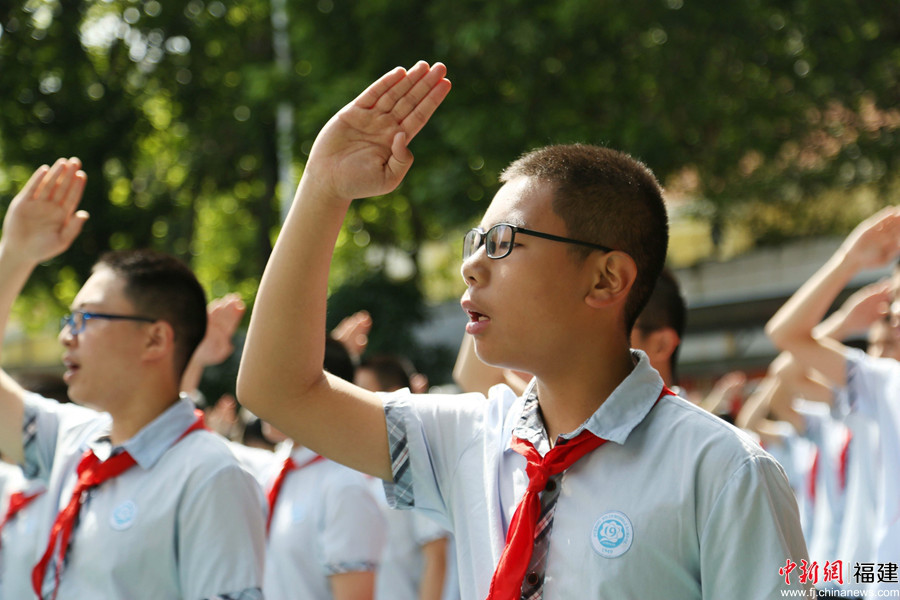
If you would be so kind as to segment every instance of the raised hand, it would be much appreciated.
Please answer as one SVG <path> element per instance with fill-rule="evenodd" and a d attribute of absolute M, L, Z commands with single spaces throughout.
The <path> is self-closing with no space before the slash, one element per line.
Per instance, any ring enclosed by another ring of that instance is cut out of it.
<path fill-rule="evenodd" d="M 407 146 L 427 122 L 450 90 L 450 83 L 445 77 L 447 68 L 440 63 L 430 66 L 423 60 L 408 70 L 399 67 L 382 76 L 353 101 L 332 117 L 319 134 L 312 148 L 304 175 L 323 193 L 330 197 L 348 200 L 384 194 L 394 190 L 402 180 L 412 163 L 413 157 Z"/>
<path fill-rule="evenodd" d="M 22 259 L 36 264 L 57 256 L 67 249 L 80 232 L 88 216 L 88 212 L 76 210 L 81 199 L 86 181 L 86 174 L 80 170 L 81 162 L 78 158 L 64 159 L 60 158 L 49 168 L 45 165 L 36 170 L 24 187 L 11 203 L 3 221 L 2 243 L 15 250 L 15 254 Z"/>
<path fill-rule="evenodd" d="M 862 269 L 880 267 L 897 258 L 900 253 L 900 207 L 894 206 L 884 209 L 859 224 L 848 237 L 842 245 L 842 249 L 855 268 Z"/>
<path fill-rule="evenodd" d="M 371 317 L 367 311 L 359 311 L 341 320 L 331 333 L 332 338 L 340 342 L 354 358 L 358 358 L 364 353 L 368 343 L 368 335 L 371 330 L 373 322 Z"/>
<path fill-rule="evenodd" d="M 889 280 L 883 280 L 863 287 L 848 298 L 839 310 L 843 320 L 842 329 L 848 332 L 864 332 L 875 322 L 886 317 L 889 313 L 889 308 L 891 300 L 891 286 Z"/>
<path fill-rule="evenodd" d="M 225 361 L 234 351 L 233 337 L 247 309 L 238 294 L 229 294 L 210 302 L 207 308 L 208 321 L 206 334 L 191 358 L 205 367 L 219 364 Z"/>

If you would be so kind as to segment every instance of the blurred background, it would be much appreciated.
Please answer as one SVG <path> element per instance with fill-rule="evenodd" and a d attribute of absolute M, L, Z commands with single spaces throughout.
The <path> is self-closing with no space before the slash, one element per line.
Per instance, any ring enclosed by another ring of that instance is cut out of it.
<path fill-rule="evenodd" d="M 458 274 L 462 234 L 477 223 L 496 189 L 497 172 L 527 149 L 551 143 L 585 142 L 612 146 L 645 161 L 664 185 L 672 223 L 669 265 L 683 285 L 690 313 L 680 372 L 686 387 L 701 387 L 728 370 L 760 371 L 775 354 L 760 330 L 766 319 L 826 259 L 853 225 L 882 206 L 900 201 L 900 5 L 894 0 L 638 0 L 623 3 L 606 0 L 429 0 L 306 0 L 30 0 L 0 3 L 0 212 L 37 166 L 61 156 L 79 155 L 89 176 L 83 207 L 93 215 L 72 249 L 36 272 L 19 303 L 6 341 L 5 368 L 15 371 L 58 370 L 57 324 L 100 251 L 149 245 L 175 254 L 191 263 L 211 297 L 238 291 L 251 308 L 260 276 L 316 133 L 328 118 L 382 73 L 420 59 L 446 62 L 454 90 L 412 146 L 417 162 L 398 192 L 354 203 L 338 243 L 331 279 L 330 324 L 362 308 L 374 319 L 369 350 L 407 354 L 434 384 L 448 383 L 465 318 L 457 303 L 464 286 Z M 232 388 L 238 358 L 206 373 L 207 395 L 214 398 Z M 864 274 L 859 285 L 880 274 Z"/>

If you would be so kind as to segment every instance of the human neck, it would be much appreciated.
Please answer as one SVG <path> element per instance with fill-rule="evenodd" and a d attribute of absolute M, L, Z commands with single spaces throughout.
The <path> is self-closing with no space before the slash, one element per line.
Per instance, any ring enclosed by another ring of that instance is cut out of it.
<path fill-rule="evenodd" d="M 635 366 L 628 348 L 623 349 L 598 361 L 583 361 L 555 374 L 536 375 L 537 379 L 536 389 L 543 420 L 551 445 L 555 444 L 558 436 L 575 430 L 593 414 L 632 371 Z M 598 363 L 604 367 L 598 368 Z"/>
<path fill-rule="evenodd" d="M 144 393 L 134 395 L 114 408 L 107 409 L 112 418 L 110 438 L 113 445 L 119 445 L 133 437 L 178 401 L 179 395 L 176 389 L 160 390 L 154 393 Z"/>
<path fill-rule="evenodd" d="M 672 371 L 667 362 L 665 365 L 658 365 L 657 370 L 665 385 L 670 388 L 675 386 L 675 384 Z"/>

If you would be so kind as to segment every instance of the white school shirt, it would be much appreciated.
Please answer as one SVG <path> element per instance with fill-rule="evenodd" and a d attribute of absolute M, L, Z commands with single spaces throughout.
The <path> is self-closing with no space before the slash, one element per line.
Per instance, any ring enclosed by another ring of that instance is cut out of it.
<path fill-rule="evenodd" d="M 834 561 L 840 558 L 837 553 L 840 533 L 844 517 L 847 466 L 846 459 L 849 452 L 850 432 L 846 425 L 832 416 L 830 407 L 823 403 L 795 399 L 793 407 L 805 422 L 805 431 L 803 435 L 816 446 L 814 472 L 808 474 L 806 492 L 812 491 L 811 503 L 813 516 L 812 531 L 806 536 L 810 558 L 822 565 L 827 561 Z"/>
<path fill-rule="evenodd" d="M 851 410 L 876 422 L 879 427 L 879 450 L 874 462 L 877 466 L 878 483 L 876 492 L 878 499 L 877 523 L 873 533 L 876 549 L 876 564 L 900 564 L 900 362 L 890 358 L 874 358 L 857 349 L 848 349 L 846 356 L 847 370 L 847 389 Z M 900 589 L 900 582 L 882 583 L 873 585 L 879 589 Z M 853 557 L 854 562 L 863 562 Z"/>
<path fill-rule="evenodd" d="M 793 425 L 785 421 L 777 421 L 773 423 L 775 430 L 771 441 L 767 443 L 760 442 L 763 449 L 771 455 L 782 467 L 794 493 L 797 501 L 800 518 L 801 526 L 805 539 L 809 539 L 812 531 L 813 517 L 813 508 L 809 490 L 809 480 L 811 467 L 815 457 L 816 451 L 814 444 L 807 439 L 799 435 Z M 756 434 L 751 431 L 743 430 L 746 434 L 756 439 Z"/>
<path fill-rule="evenodd" d="M 424 563 L 421 547 L 436 540 L 450 538 L 450 533 L 431 519 L 415 511 L 406 511 L 394 510 L 389 507 L 385 496 L 382 479 L 368 478 L 370 489 L 385 519 L 387 539 L 377 570 L 375 600 L 418 600 Z M 449 561 L 445 573 L 445 580 L 456 577 L 453 567 L 453 561 Z M 449 600 L 445 592 L 444 600 Z M 448 539 L 448 552 L 450 547 Z"/>
<path fill-rule="evenodd" d="M 35 535 L 39 515 L 43 515 L 47 497 L 44 483 L 37 480 L 25 478 L 20 467 L 0 461 L 0 477 L 2 489 L 0 504 L 0 521 L 5 516 L 8 508 L 10 494 L 22 490 L 26 495 L 39 494 L 29 504 L 18 512 L 3 528 L 0 543 L 0 600 L 11 600 L 32 598 L 31 571 L 36 561 L 34 557 L 36 549 L 40 544 Z"/>
<path fill-rule="evenodd" d="M 274 510 L 269 533 L 263 591 L 267 600 L 330 600 L 332 596 L 329 577 L 336 574 L 361 571 L 375 571 L 385 543 L 385 525 L 380 511 L 363 474 L 328 460 L 321 460 L 304 466 L 318 455 L 304 447 L 294 448 L 288 444 L 279 447 L 275 454 L 278 467 L 290 455 L 299 468 L 288 473 L 284 479 Z"/>
<path fill-rule="evenodd" d="M 772 599 L 783 589 L 808 589 L 790 572 L 790 585 L 778 570 L 808 558 L 794 498 L 781 467 L 751 439 L 727 423 L 682 399 L 669 395 L 657 401 L 664 384 L 643 353 L 634 350 L 635 369 L 580 428 L 564 437 L 571 438 L 586 429 L 610 441 L 578 461 L 562 477 L 550 537 L 543 588 L 544 600 L 580 598 Z M 529 393 L 518 399 L 507 386 L 494 386 L 487 400 L 481 394 L 415 396 L 399 392 L 384 399 L 395 481 L 385 486 L 392 505 L 427 510 L 454 533 L 462 598 L 484 598 L 504 545 L 509 521 L 526 488 L 525 459 L 509 448 L 512 434 L 533 439 L 542 455 L 550 450 L 545 431 L 528 431 L 521 420 Z"/>
<path fill-rule="evenodd" d="M 256 481 L 239 466 L 219 435 L 201 429 L 178 439 L 197 420 L 192 403 L 182 398 L 121 446 L 137 461 L 134 467 L 90 490 L 80 510 L 60 579 L 57 599 L 197 600 L 224 597 L 252 600 L 261 598 L 264 545 L 264 527 Z M 84 451 L 90 447 L 104 461 L 113 451 L 108 440 L 110 415 L 28 394 L 25 398 L 25 474 L 46 480 L 49 511 L 38 526 L 36 563 L 44 552 L 55 515 L 68 503 L 77 478 L 76 468 Z M 52 591 L 55 561 L 49 562 L 43 592 Z"/>
<path fill-rule="evenodd" d="M 877 527 L 878 507 L 880 497 L 878 468 L 879 464 L 879 427 L 876 421 L 850 408 L 849 398 L 845 387 L 836 393 L 832 413 L 848 426 L 853 435 L 847 458 L 846 504 L 838 548 L 838 556 L 847 563 L 856 562 L 876 562 L 876 545 L 873 533 Z"/>

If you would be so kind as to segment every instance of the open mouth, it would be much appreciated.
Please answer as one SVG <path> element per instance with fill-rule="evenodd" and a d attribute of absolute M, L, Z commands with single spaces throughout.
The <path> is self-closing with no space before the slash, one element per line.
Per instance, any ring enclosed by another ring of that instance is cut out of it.
<path fill-rule="evenodd" d="M 473 311 L 466 311 L 469 317 L 471 322 L 476 322 L 485 321 L 489 320 L 487 316 L 477 312 Z"/>
<path fill-rule="evenodd" d="M 80 368 L 80 364 L 73 360 L 68 358 L 63 358 L 63 366 L 65 367 L 64 380 L 68 381 Z"/>

